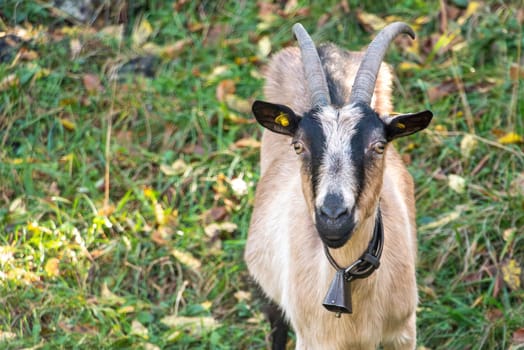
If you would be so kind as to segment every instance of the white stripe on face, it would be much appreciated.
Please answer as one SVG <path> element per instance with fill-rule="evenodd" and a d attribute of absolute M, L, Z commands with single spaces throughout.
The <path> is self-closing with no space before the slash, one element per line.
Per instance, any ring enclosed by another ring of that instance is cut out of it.
<path fill-rule="evenodd" d="M 337 110 L 331 106 L 327 106 L 322 109 L 318 115 L 325 138 L 325 146 L 318 175 L 318 181 L 315 204 L 317 208 L 322 206 L 325 198 L 328 193 L 339 193 L 342 197 L 344 201 L 344 205 L 351 210 L 355 205 L 357 186 L 355 177 L 356 175 L 349 153 L 351 146 L 351 140 L 356 131 L 356 127 L 359 122 L 364 116 L 360 109 L 356 106 L 351 104 Z"/>

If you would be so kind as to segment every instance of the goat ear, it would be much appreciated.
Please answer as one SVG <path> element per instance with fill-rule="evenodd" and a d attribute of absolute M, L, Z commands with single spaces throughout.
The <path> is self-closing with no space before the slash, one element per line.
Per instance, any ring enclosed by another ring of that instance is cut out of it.
<path fill-rule="evenodd" d="M 291 136 L 293 136 L 298 127 L 300 119 L 289 107 L 283 105 L 275 104 L 257 100 L 253 103 L 252 110 L 257 121 L 264 127 L 276 133 Z"/>
<path fill-rule="evenodd" d="M 390 141 L 399 137 L 407 136 L 424 129 L 428 126 L 433 116 L 432 112 L 428 110 L 416 113 L 397 115 L 388 117 L 383 119 L 386 125 L 386 139 Z"/>

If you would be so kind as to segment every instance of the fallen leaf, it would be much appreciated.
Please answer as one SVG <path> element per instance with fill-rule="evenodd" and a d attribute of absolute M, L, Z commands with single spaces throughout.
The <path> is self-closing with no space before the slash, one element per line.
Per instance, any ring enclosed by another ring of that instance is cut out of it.
<path fill-rule="evenodd" d="M 144 345 L 143 343 L 144 349 L 145 350 L 160 350 L 162 349 L 158 346 L 150 343 L 145 343 Z"/>
<path fill-rule="evenodd" d="M 383 19 L 376 15 L 362 11 L 358 10 L 360 11 L 357 11 L 357 19 L 359 23 L 363 26 L 366 31 L 371 32 L 375 32 L 380 30 L 384 28 L 387 24 Z"/>
<path fill-rule="evenodd" d="M 224 102 L 227 95 L 234 94 L 236 89 L 235 83 L 233 80 L 229 79 L 225 79 L 225 80 L 220 81 L 216 89 L 216 97 L 218 101 L 223 102 Z"/>
<path fill-rule="evenodd" d="M 517 229 L 514 227 L 510 227 L 512 228 L 508 228 L 503 231 L 503 237 L 504 241 L 509 242 L 507 241 L 511 242 L 514 238 L 516 233 L 517 233 Z"/>
<path fill-rule="evenodd" d="M 173 44 L 165 46 L 158 45 L 153 43 L 146 43 L 142 46 L 141 51 L 150 55 L 159 56 L 164 59 L 173 59 L 179 56 L 184 50 L 192 41 L 191 39 L 183 39 L 178 41 Z"/>
<path fill-rule="evenodd" d="M 130 333 L 131 335 L 135 335 L 141 337 L 145 339 L 147 339 L 149 338 L 148 333 L 148 329 L 137 320 L 133 320 L 131 325 L 131 329 Z"/>
<path fill-rule="evenodd" d="M 403 71 L 420 70 L 421 68 L 421 66 L 419 64 L 411 62 L 405 61 L 403 62 L 402 62 L 398 65 L 397 66 L 397 70 L 405 72 Z"/>
<path fill-rule="evenodd" d="M 170 165 L 162 164 L 160 165 L 160 169 L 164 174 L 169 176 L 176 175 L 180 175 L 184 173 L 188 168 L 188 166 L 182 158 L 179 158 L 174 162 Z"/>
<path fill-rule="evenodd" d="M 460 145 L 461 153 L 463 157 L 468 158 L 476 148 L 478 143 L 477 139 L 471 134 L 466 134 L 462 139 Z"/>
<path fill-rule="evenodd" d="M 256 122 L 257 121 L 253 118 L 245 118 L 238 115 L 232 112 L 226 114 L 226 120 L 234 124 L 252 124 Z"/>
<path fill-rule="evenodd" d="M 517 261 L 513 259 L 509 259 L 501 268 L 503 276 L 504 282 L 513 290 L 518 290 L 520 287 L 520 278 L 522 269 Z"/>
<path fill-rule="evenodd" d="M 161 319 L 160 322 L 169 327 L 176 328 L 181 328 L 194 334 L 201 334 L 212 330 L 218 327 L 219 323 L 212 317 L 188 317 L 172 315 L 173 316 L 167 316 Z"/>
<path fill-rule="evenodd" d="M 209 311 L 211 308 L 213 303 L 211 301 L 207 300 L 208 301 L 205 301 L 200 304 L 204 310 Z"/>
<path fill-rule="evenodd" d="M 232 233 L 236 231 L 238 227 L 235 223 L 229 222 L 223 222 L 221 223 L 213 223 L 205 227 L 204 230 L 207 236 L 211 238 L 213 238 L 219 236 L 222 232 L 228 233 Z"/>
<path fill-rule="evenodd" d="M 101 295 L 99 300 L 103 303 L 111 305 L 122 305 L 126 301 L 125 298 L 119 296 L 110 291 L 105 281 L 102 285 L 101 290 Z"/>
<path fill-rule="evenodd" d="M 224 220 L 227 217 L 228 213 L 227 209 L 223 206 L 218 206 L 220 207 L 214 207 L 207 211 L 204 215 L 204 222 L 207 223 L 211 223 Z"/>
<path fill-rule="evenodd" d="M 76 128 L 76 124 L 72 121 L 66 118 L 60 118 L 60 122 L 65 129 L 70 131 L 74 131 Z"/>
<path fill-rule="evenodd" d="M 192 255 L 191 253 L 180 250 L 176 248 L 174 248 L 171 253 L 179 262 L 195 271 L 199 271 L 201 267 L 201 262 Z"/>
<path fill-rule="evenodd" d="M 117 312 L 120 314 L 127 314 L 135 312 L 136 308 L 132 305 L 127 305 L 122 307 L 121 307 L 117 309 Z"/>
<path fill-rule="evenodd" d="M 186 48 L 192 44 L 192 39 L 188 38 L 184 39 L 179 40 L 172 44 L 165 46 L 161 47 L 160 51 L 158 52 L 159 56 L 165 59 L 173 59 L 179 56 Z"/>
<path fill-rule="evenodd" d="M 46 263 L 44 269 L 46 271 L 47 275 L 51 277 L 55 277 L 59 275 L 59 264 L 60 260 L 56 258 L 50 258 Z"/>
<path fill-rule="evenodd" d="M 99 77 L 93 74 L 84 74 L 82 78 L 83 82 L 83 84 L 88 93 L 92 94 L 96 93 L 101 92 L 104 90 L 101 84 Z"/>
<path fill-rule="evenodd" d="M 260 148 L 261 142 L 253 138 L 243 138 L 241 139 L 236 141 L 233 145 L 234 147 L 239 148 Z"/>
<path fill-rule="evenodd" d="M 520 172 L 512 181 L 510 185 L 511 193 L 511 195 L 524 195 L 524 172 Z"/>
<path fill-rule="evenodd" d="M 70 40 L 70 50 L 72 59 L 76 59 L 79 55 L 80 54 L 82 49 L 82 45 L 79 39 L 78 38 L 74 38 Z"/>
<path fill-rule="evenodd" d="M 444 97 L 448 96 L 448 95 L 456 93 L 458 91 L 458 87 L 456 85 L 454 80 L 447 80 L 436 86 L 432 86 L 427 89 L 428 100 L 432 103 L 437 101 Z"/>
<path fill-rule="evenodd" d="M 279 11 L 279 5 L 276 3 L 264 1 L 257 1 L 257 5 L 259 9 L 258 16 L 260 21 L 257 25 L 257 29 L 261 31 L 267 30 L 272 27 L 273 23 L 278 20 L 278 16 L 276 15 Z"/>
<path fill-rule="evenodd" d="M 516 144 L 524 142 L 524 140 L 521 136 L 514 132 L 508 132 L 503 136 L 498 139 L 498 143 L 499 142 L 502 144 Z"/>
<path fill-rule="evenodd" d="M 234 293 L 234 295 L 235 299 L 239 302 L 248 302 L 251 300 L 252 296 L 250 292 L 240 290 Z"/>
<path fill-rule="evenodd" d="M 481 2 L 477 1 L 469 1 L 465 12 L 457 19 L 457 23 L 462 26 L 463 25 L 464 25 L 467 20 L 475 14 L 479 12 L 479 9 L 482 4 Z"/>
<path fill-rule="evenodd" d="M 101 29 L 98 33 L 102 35 L 113 39 L 117 41 L 117 42 L 121 42 L 123 37 L 124 31 L 124 27 L 123 23 L 118 25 L 113 25 L 107 26 Z"/>
<path fill-rule="evenodd" d="M 5 91 L 10 88 L 19 85 L 19 80 L 16 74 L 14 73 L 13 73 L 6 76 L 1 80 L 0 81 L 0 92 Z"/>
<path fill-rule="evenodd" d="M 524 66 L 521 66 L 517 63 L 513 63 L 510 65 L 509 76 L 510 76 L 510 80 L 514 82 L 518 82 L 520 78 L 521 79 L 524 79 Z"/>
<path fill-rule="evenodd" d="M 143 45 L 147 40 L 152 33 L 153 32 L 153 28 L 149 21 L 147 19 L 143 18 L 142 18 L 139 23 L 134 29 L 132 35 L 132 41 L 134 46 L 139 47 Z"/>
<path fill-rule="evenodd" d="M 259 56 L 264 58 L 268 56 L 271 52 L 271 41 L 269 37 L 270 36 L 262 36 L 258 42 L 258 52 Z"/>
<path fill-rule="evenodd" d="M 0 330 L 0 342 L 7 342 L 16 338 L 16 334 L 11 332 L 3 331 Z"/>
<path fill-rule="evenodd" d="M 25 48 L 21 48 L 19 52 L 19 56 L 21 60 L 30 61 L 37 59 L 39 57 L 37 52 L 32 50 L 29 50 Z"/>
<path fill-rule="evenodd" d="M 241 178 L 235 178 L 230 181 L 230 185 L 233 192 L 237 197 L 245 196 L 248 192 L 248 187 L 246 182 Z"/>
<path fill-rule="evenodd" d="M 241 98 L 236 95 L 230 94 L 231 95 L 226 95 L 225 100 L 227 106 L 231 109 L 241 113 L 245 113 L 246 114 L 251 113 L 251 104 L 246 100 Z"/>
<path fill-rule="evenodd" d="M 464 178 L 458 175 L 453 174 L 449 174 L 451 175 L 448 175 L 448 184 L 451 189 L 457 193 L 461 194 L 464 193 L 466 186 L 466 182 Z"/>
<path fill-rule="evenodd" d="M 456 210 L 448 214 L 442 216 L 437 220 L 422 226 L 419 228 L 421 231 L 435 228 L 444 226 L 445 225 L 458 219 L 462 213 L 460 210 Z"/>
<path fill-rule="evenodd" d="M 485 314 L 486 319 L 490 321 L 490 322 L 494 322 L 500 319 L 504 316 L 503 312 L 500 309 L 494 308 L 490 309 L 488 309 Z"/>
<path fill-rule="evenodd" d="M 513 344 L 517 345 L 524 344 L 524 328 L 519 328 L 513 332 L 512 339 Z"/>

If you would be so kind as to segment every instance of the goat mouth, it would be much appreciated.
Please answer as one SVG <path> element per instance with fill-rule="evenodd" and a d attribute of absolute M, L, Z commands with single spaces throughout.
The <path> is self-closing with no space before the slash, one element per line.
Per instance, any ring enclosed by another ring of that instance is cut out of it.
<path fill-rule="evenodd" d="M 326 238 L 324 236 L 320 235 L 320 237 L 324 244 L 326 245 L 330 248 L 334 249 L 342 247 L 350 238 L 352 234 L 352 232 L 351 232 L 340 238 L 335 240 Z"/>
<path fill-rule="evenodd" d="M 322 241 L 330 248 L 339 248 L 346 244 L 352 236 L 356 225 L 352 220 L 334 230 L 332 229 L 327 229 L 321 225 L 317 225 L 317 230 Z"/>

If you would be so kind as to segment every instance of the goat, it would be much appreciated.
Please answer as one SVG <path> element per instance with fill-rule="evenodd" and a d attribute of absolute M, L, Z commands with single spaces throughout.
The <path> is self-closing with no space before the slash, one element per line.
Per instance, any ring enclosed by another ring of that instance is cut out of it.
<path fill-rule="evenodd" d="M 415 34 L 406 23 L 396 22 L 385 27 L 370 44 L 365 54 L 343 50 L 332 44 L 323 44 L 317 48 L 301 24 L 293 25 L 293 31 L 300 47 L 285 48 L 272 57 L 265 73 L 266 81 L 264 92 L 269 102 L 255 101 L 252 108 L 255 118 L 265 129 L 262 137 L 260 163 L 261 171 L 244 256 L 249 271 L 266 295 L 280 307 L 295 332 L 297 349 L 375 349 L 381 344 L 386 349 L 414 349 L 416 342 L 416 319 L 417 291 L 415 272 L 416 248 L 416 235 L 413 181 L 398 153 L 390 143 L 394 139 L 412 134 L 427 127 L 432 119 L 431 111 L 398 115 L 392 114 L 391 90 L 392 72 L 382 61 L 388 46 L 395 37 L 403 33 L 414 38 Z"/>

